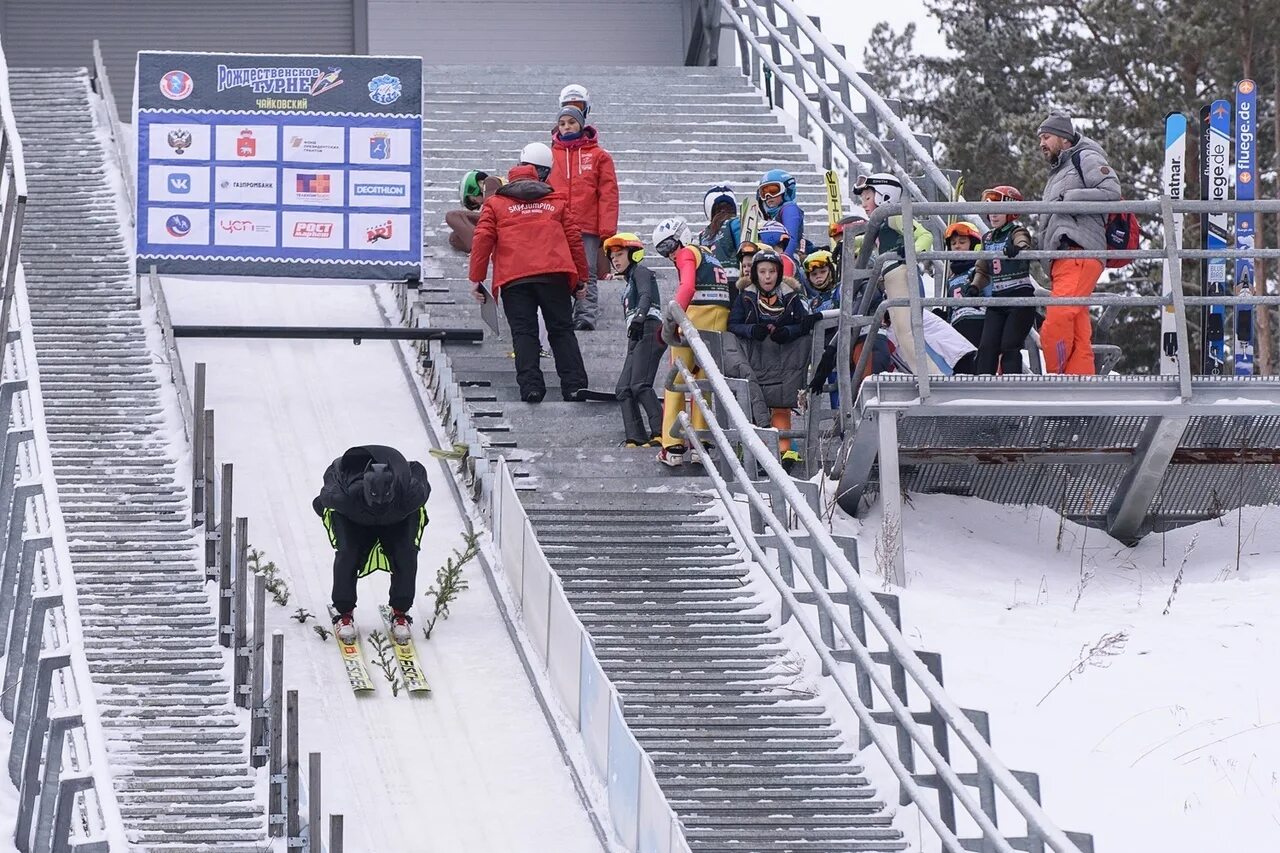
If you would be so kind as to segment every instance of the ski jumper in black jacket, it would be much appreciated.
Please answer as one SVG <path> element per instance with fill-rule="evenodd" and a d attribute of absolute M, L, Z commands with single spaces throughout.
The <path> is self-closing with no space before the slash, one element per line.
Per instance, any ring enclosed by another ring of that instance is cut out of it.
<path fill-rule="evenodd" d="M 414 602 L 418 552 L 427 517 L 425 505 L 431 490 L 423 464 L 407 461 L 399 451 L 387 446 L 368 445 L 350 448 L 325 470 L 321 492 L 313 501 L 313 508 L 324 521 L 330 542 L 336 551 L 333 570 L 332 606 L 340 614 L 350 613 L 357 604 L 356 580 L 378 569 L 391 572 L 389 603 L 393 610 L 408 611 Z"/>

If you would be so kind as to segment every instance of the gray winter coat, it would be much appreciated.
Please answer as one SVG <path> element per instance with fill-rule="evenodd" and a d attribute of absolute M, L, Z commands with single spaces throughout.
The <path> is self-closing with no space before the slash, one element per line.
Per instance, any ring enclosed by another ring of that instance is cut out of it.
<path fill-rule="evenodd" d="M 1082 135 L 1076 145 L 1063 151 L 1051 169 L 1042 196 L 1043 201 L 1114 201 L 1121 199 L 1121 186 L 1118 177 L 1107 161 L 1105 152 L 1096 142 Z M 1040 214 L 1039 220 L 1040 248 L 1044 250 L 1059 249 L 1063 238 L 1069 239 L 1084 249 L 1104 250 L 1106 246 L 1104 226 L 1106 216 L 1097 214 L 1075 215 L 1064 213 Z M 1079 154 L 1080 170 L 1073 164 L 1073 155 Z M 1046 261 L 1045 266 L 1047 271 L 1051 262 Z"/>

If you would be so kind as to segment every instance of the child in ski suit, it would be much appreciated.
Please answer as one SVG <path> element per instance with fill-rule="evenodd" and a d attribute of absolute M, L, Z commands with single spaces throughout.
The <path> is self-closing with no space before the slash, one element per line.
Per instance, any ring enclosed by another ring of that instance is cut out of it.
<path fill-rule="evenodd" d="M 737 251 L 742 238 L 737 199 L 729 185 L 717 185 L 709 189 L 704 197 L 704 209 L 709 223 L 697 237 L 697 244 L 713 254 L 726 270 L 736 265 Z"/>
<path fill-rule="evenodd" d="M 762 250 L 753 257 L 750 283 L 734 306 L 729 319 L 729 330 L 741 341 L 740 346 L 750 365 L 750 371 L 761 390 L 765 405 L 770 409 L 770 425 L 781 431 L 791 430 L 792 408 L 796 405 L 799 389 L 803 387 L 809 356 L 809 334 L 817 317 L 808 311 L 800 285 L 794 278 L 784 277 L 782 260 L 774 251 Z M 792 449 L 790 438 L 779 437 L 779 449 L 783 465 L 788 470 L 801 461 L 799 453 Z"/>
<path fill-rule="evenodd" d="M 947 308 L 943 314 L 952 326 L 976 347 L 980 345 L 985 316 L 985 308 L 978 306 L 960 306 Z M 974 251 L 982 247 L 981 234 L 975 226 L 966 221 L 958 221 L 948 226 L 945 233 L 946 244 L 949 251 L 963 252 Z M 966 290 L 971 281 L 975 260 L 951 260 L 948 264 L 948 271 L 945 295 L 951 298 L 961 298 L 967 295 Z M 989 290 L 980 294 L 989 296 Z"/>
<path fill-rule="evenodd" d="M 480 218 L 480 210 L 484 200 L 500 189 L 504 182 L 499 176 L 489 174 L 480 170 L 471 170 L 464 175 L 460 187 L 460 199 L 464 209 L 447 211 L 445 215 L 445 222 L 450 230 L 448 242 L 454 250 L 470 253 L 475 230 Z"/>
<path fill-rule="evenodd" d="M 425 505 L 431 492 L 426 471 L 419 461 L 410 462 L 395 448 L 376 445 L 351 447 L 324 471 L 322 488 L 312 503 L 313 510 L 322 518 L 334 553 L 332 600 L 334 630 L 344 642 L 354 642 L 357 633 L 352 614 L 357 602 L 357 579 L 379 569 L 391 572 L 389 603 L 393 613 L 391 632 L 397 643 L 409 643 L 412 619 L 407 612 L 414 603 L 418 553 L 427 518 Z"/>
<path fill-rule="evenodd" d="M 653 233 L 653 241 L 659 254 L 672 260 L 678 272 L 679 282 L 674 299 L 698 330 L 723 332 L 727 330 L 731 297 L 727 274 L 715 258 L 692 244 L 693 238 L 687 223 L 682 218 L 671 218 L 660 222 Z M 672 432 L 680 411 L 684 410 L 687 401 L 683 391 L 666 390 L 664 396 L 663 423 L 659 461 L 670 466 L 682 465 L 687 448 Z M 672 363 L 681 362 L 697 376 L 700 372 L 691 349 L 678 343 L 678 327 L 670 338 Z M 695 404 L 691 413 L 693 428 L 702 430 L 706 425 L 700 410 Z M 674 381 L 682 381 L 678 375 Z"/>
<path fill-rule="evenodd" d="M 803 243 L 804 235 L 804 212 L 796 202 L 797 188 L 795 178 L 785 170 L 776 169 L 766 172 L 758 184 L 756 192 L 756 203 L 764 219 L 768 221 L 778 221 L 785 229 L 790 238 L 788 245 L 779 252 L 788 256 L 792 261 L 796 261 L 796 253 Z"/>
<path fill-rule="evenodd" d="M 979 260 L 975 266 L 972 280 L 966 287 L 966 295 L 976 296 L 989 287 L 992 297 L 1030 297 L 1036 295 L 1030 272 L 1031 261 L 1017 260 L 1018 253 L 1035 245 L 1028 229 L 1017 223 L 1015 214 L 992 213 L 986 216 L 992 228 L 981 239 L 987 250 L 1003 252 L 1003 259 Z M 1034 306 L 990 307 L 986 313 L 976 361 L 976 373 L 994 375 L 998 369 L 1003 375 L 1023 373 L 1022 346 L 1032 326 L 1036 314 Z M 999 186 L 983 191 L 983 201 L 1022 201 L 1022 195 L 1014 186 Z"/>
<path fill-rule="evenodd" d="M 661 303 L 656 275 L 641 262 L 644 256 L 644 244 L 636 234 L 625 232 L 607 238 L 603 243 L 614 274 L 625 277 L 627 285 L 622 298 L 623 310 L 628 339 L 627 354 L 617 382 L 616 391 L 621 406 L 626 448 L 661 447 L 662 410 L 653 387 L 655 375 L 666 346 L 660 335 L 662 319 Z M 648 422 L 647 428 L 642 411 Z"/>

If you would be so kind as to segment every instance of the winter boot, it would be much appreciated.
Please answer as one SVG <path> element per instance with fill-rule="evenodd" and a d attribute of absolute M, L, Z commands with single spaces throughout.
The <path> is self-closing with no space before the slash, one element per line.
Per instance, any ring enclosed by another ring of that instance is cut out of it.
<path fill-rule="evenodd" d="M 353 619 L 353 615 L 350 611 L 345 613 L 340 613 L 333 616 L 333 622 L 334 632 L 340 642 L 347 644 L 355 643 L 358 637 L 358 630 Z"/>
<path fill-rule="evenodd" d="M 679 444 L 664 447 L 660 450 L 657 459 L 662 463 L 671 467 L 678 467 L 683 464 L 686 451 L 686 446 Z"/>
<path fill-rule="evenodd" d="M 412 638 L 412 627 L 413 619 L 409 614 L 403 611 L 393 609 L 391 623 L 390 631 L 392 639 L 398 644 L 403 645 L 409 643 Z"/>

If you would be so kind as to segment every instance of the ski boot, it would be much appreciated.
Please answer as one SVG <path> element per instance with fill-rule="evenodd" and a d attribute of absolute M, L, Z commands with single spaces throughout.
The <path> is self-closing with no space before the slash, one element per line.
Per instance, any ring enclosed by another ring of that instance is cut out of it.
<path fill-rule="evenodd" d="M 680 444 L 663 447 L 659 452 L 657 457 L 658 461 L 670 467 L 678 467 L 683 464 L 686 451 L 685 445 Z"/>
<path fill-rule="evenodd" d="M 358 629 L 354 622 L 352 612 L 335 614 L 332 621 L 335 635 L 341 643 L 350 644 L 356 642 L 358 635 Z"/>
<path fill-rule="evenodd" d="M 412 627 L 413 619 L 409 614 L 403 611 L 393 609 L 390 630 L 393 641 L 401 645 L 408 644 L 412 638 Z"/>
<path fill-rule="evenodd" d="M 702 441 L 699 447 L 694 449 L 692 455 L 692 461 L 701 465 L 714 465 L 715 460 L 714 455 L 714 445 L 708 441 Z"/>

